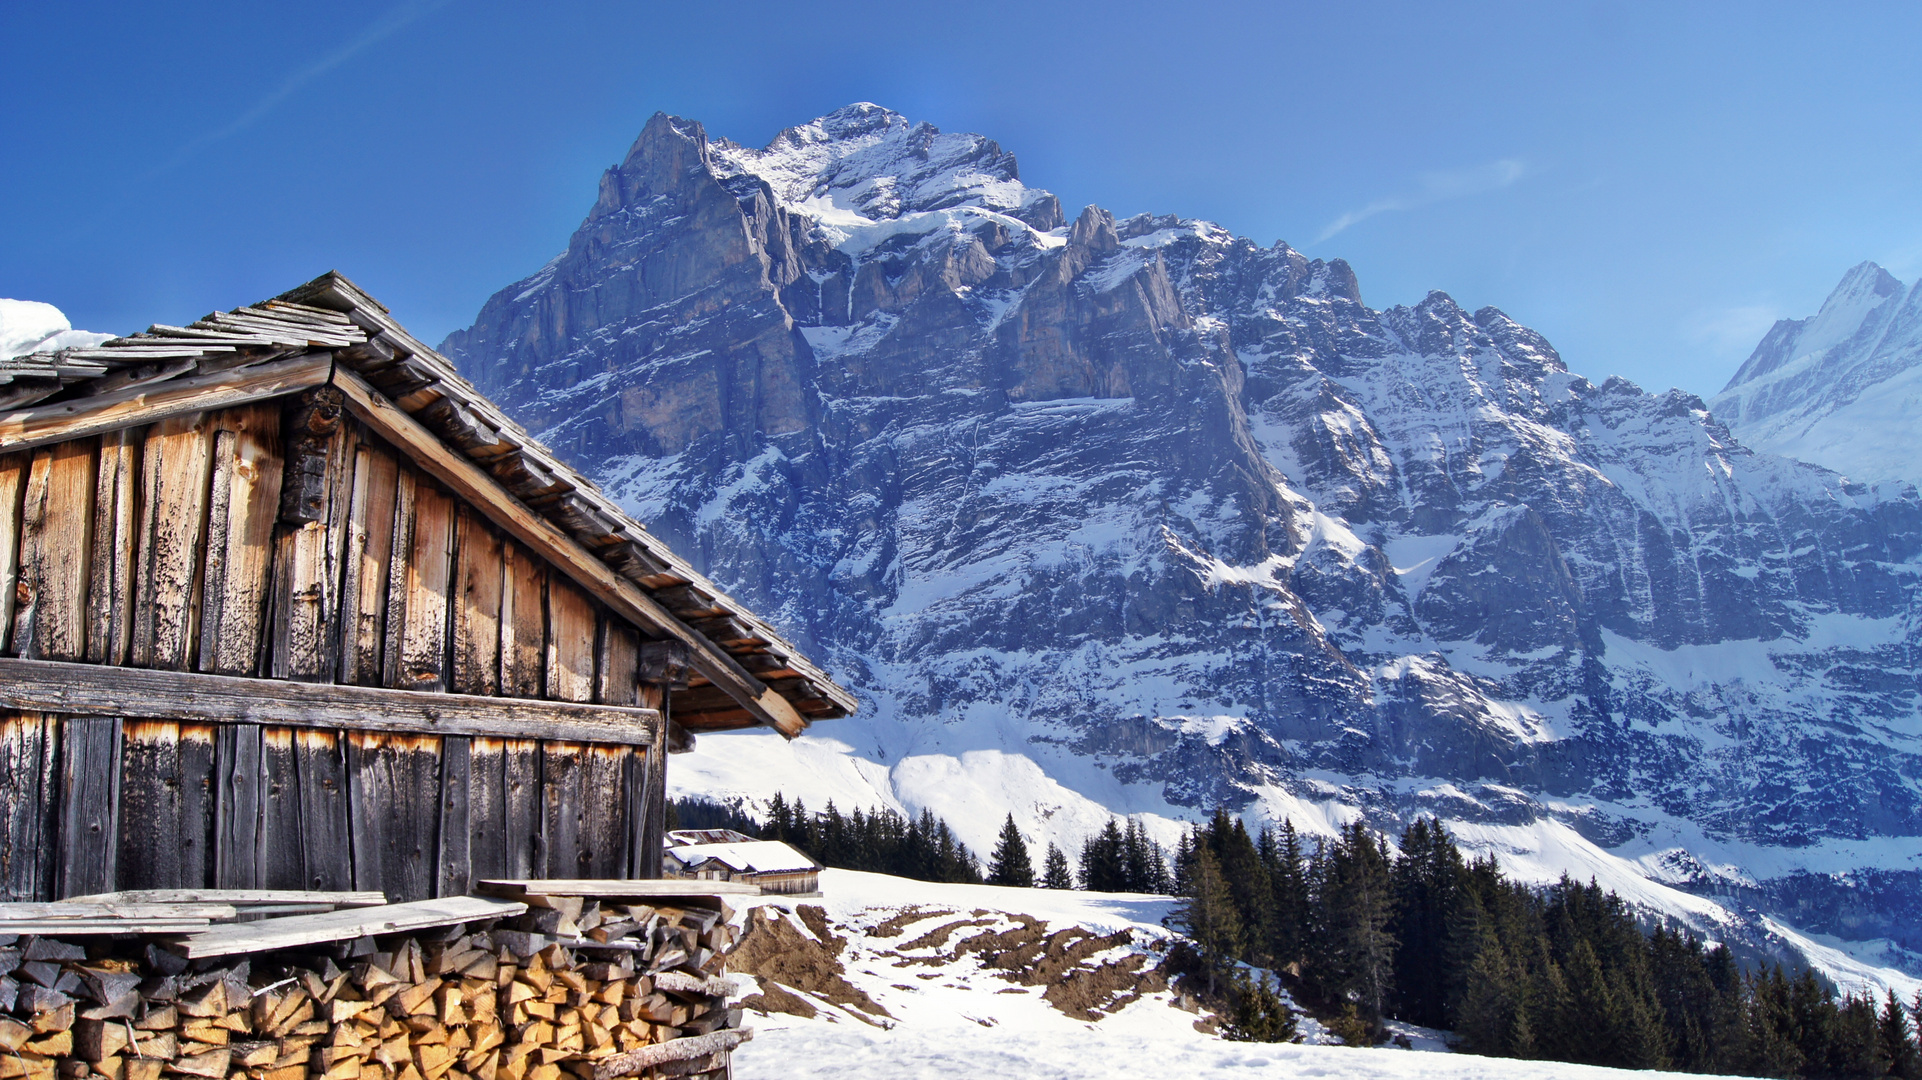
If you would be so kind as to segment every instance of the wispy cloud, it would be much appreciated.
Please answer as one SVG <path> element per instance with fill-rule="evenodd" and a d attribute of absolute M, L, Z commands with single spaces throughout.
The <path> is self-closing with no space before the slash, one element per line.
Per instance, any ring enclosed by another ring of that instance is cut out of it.
<path fill-rule="evenodd" d="M 389 10 L 340 47 L 288 75 L 280 84 L 227 124 L 191 139 L 155 171 L 163 172 L 183 163 L 199 150 L 237 134 L 257 123 L 305 86 L 446 4 L 452 0 L 406 0 Z"/>
<path fill-rule="evenodd" d="M 1412 192 L 1384 198 L 1342 215 L 1325 227 L 1316 242 L 1324 241 L 1360 222 L 1385 212 L 1404 211 L 1436 203 L 1477 195 L 1511 186 L 1529 173 L 1527 165 L 1520 159 L 1509 158 L 1466 169 L 1425 173 L 1418 177 L 1418 188 Z"/>
<path fill-rule="evenodd" d="M 1747 355 L 1782 315 L 1777 307 L 1770 305 L 1751 305 L 1700 309 L 1683 319 L 1682 332 L 1684 337 L 1692 343 L 1708 350 L 1719 357 L 1738 354 Z"/>

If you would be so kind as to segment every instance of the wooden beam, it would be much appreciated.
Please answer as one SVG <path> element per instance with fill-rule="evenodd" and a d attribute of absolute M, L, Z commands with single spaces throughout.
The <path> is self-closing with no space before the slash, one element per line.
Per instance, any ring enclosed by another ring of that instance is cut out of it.
<path fill-rule="evenodd" d="M 95 396 L 0 412 L 0 452 L 34 447 L 206 410 L 217 410 L 283 395 L 326 383 L 332 368 L 331 354 L 322 351 L 252 366 L 178 378 L 152 386 L 144 384 Z"/>
<path fill-rule="evenodd" d="M 624 578 L 571 537 L 513 497 L 490 474 L 449 447 L 440 438 L 351 371 L 338 370 L 333 383 L 345 392 L 348 406 L 369 427 L 410 456 L 411 461 L 464 498 L 483 508 L 497 524 L 641 629 L 686 643 L 691 666 L 757 718 L 790 739 L 802 733 L 807 722 L 778 692 L 760 682 L 724 651 L 674 616 L 640 588 Z"/>
<path fill-rule="evenodd" d="M 276 918 L 222 925 L 193 935 L 170 947 L 191 959 L 284 949 L 362 937 L 511 917 L 527 911 L 526 904 L 478 897 L 463 896 L 307 915 Z"/>
<path fill-rule="evenodd" d="M 0 710 L 332 729 L 524 738 L 627 745 L 651 745 L 660 713 L 650 709 L 219 676 L 196 673 L 0 658 Z"/>
<path fill-rule="evenodd" d="M 477 883 L 474 890 L 480 894 L 518 901 L 530 896 L 575 897 L 594 897 L 616 900 L 624 898 L 711 898 L 730 896 L 762 895 L 759 886 L 743 882 L 683 879 L 486 879 Z"/>

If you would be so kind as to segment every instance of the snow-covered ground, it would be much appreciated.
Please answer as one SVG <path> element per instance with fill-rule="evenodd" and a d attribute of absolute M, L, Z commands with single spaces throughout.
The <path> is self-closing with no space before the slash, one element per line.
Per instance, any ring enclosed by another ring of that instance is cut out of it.
<path fill-rule="evenodd" d="M 1039 956 L 1010 970 L 1001 948 L 1042 941 L 1096 949 L 1065 970 L 1081 979 L 1096 971 L 1149 971 L 1166 949 L 1170 933 L 1160 924 L 1174 903 L 1169 898 L 925 883 L 876 874 L 828 869 L 821 899 L 759 898 L 755 920 L 778 919 L 805 944 L 820 941 L 840 965 L 844 981 L 872 1004 L 848 1003 L 848 991 L 795 992 L 815 1016 L 748 1014 L 757 1036 L 735 1054 L 735 1075 L 742 1080 L 835 1077 L 941 1078 L 987 1076 L 1016 1080 L 1135 1078 L 1139 1076 L 1244 1077 L 1269 1073 L 1338 1079 L 1467 1080 L 1486 1077 L 1555 1080 L 1631 1075 L 1650 1078 L 1672 1075 L 1447 1053 L 1432 1033 L 1411 1031 L 1414 1050 L 1333 1046 L 1318 1024 L 1302 1019 L 1303 1044 L 1231 1043 L 1196 1028 L 1203 1014 L 1180 1007 L 1173 994 L 1149 981 L 1127 989 L 1123 977 L 1097 981 L 1117 995 L 1068 1000 L 1069 1008 L 1092 1005 L 1078 1018 L 1042 997 L 1048 986 L 1023 984 L 1048 958 Z M 749 1002 L 770 988 L 754 976 L 736 975 Z M 820 905 L 826 918 L 803 918 L 799 905 Z"/>

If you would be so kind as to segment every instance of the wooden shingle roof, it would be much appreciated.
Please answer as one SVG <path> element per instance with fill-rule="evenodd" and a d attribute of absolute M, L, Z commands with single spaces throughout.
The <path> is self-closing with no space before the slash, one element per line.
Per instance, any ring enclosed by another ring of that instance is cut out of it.
<path fill-rule="evenodd" d="M 195 400 L 242 373 L 263 387 L 284 367 L 286 390 L 332 382 L 362 407 L 394 418 L 390 431 L 412 432 L 435 443 L 410 447 L 457 474 L 440 477 L 457 487 L 484 485 L 495 509 L 550 538 L 545 550 L 572 558 L 575 579 L 656 636 L 678 638 L 690 645 L 691 686 L 674 695 L 674 718 L 695 732 L 768 724 L 792 738 L 810 721 L 850 715 L 857 702 L 773 628 L 694 569 L 579 472 L 562 462 L 463 378 L 452 363 L 395 323 L 387 309 L 342 275 L 331 272 L 274 299 L 179 326 L 160 325 L 92 347 L 0 361 L 0 452 L 47 441 L 35 433 L 84 410 L 104 414 L 99 427 L 109 426 L 116 408 L 125 416 L 144 415 L 140 403 Z M 325 355 L 329 366 L 317 371 L 312 361 Z"/>

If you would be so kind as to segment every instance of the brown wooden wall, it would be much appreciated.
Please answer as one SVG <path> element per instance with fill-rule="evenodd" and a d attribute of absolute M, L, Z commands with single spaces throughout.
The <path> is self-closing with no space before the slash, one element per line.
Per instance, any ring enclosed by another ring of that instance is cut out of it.
<path fill-rule="evenodd" d="M 0 457 L 0 655 L 446 692 L 660 707 L 659 693 L 635 682 L 640 635 L 347 417 L 323 436 L 304 435 L 291 399 L 187 417 Z M 196 886 L 381 889 L 397 900 L 460 892 L 479 876 L 658 876 L 663 773 L 656 748 L 522 740 L 402 735 L 29 714 L 0 716 L 0 879 L 5 899 L 45 898 L 111 889 Z"/>

